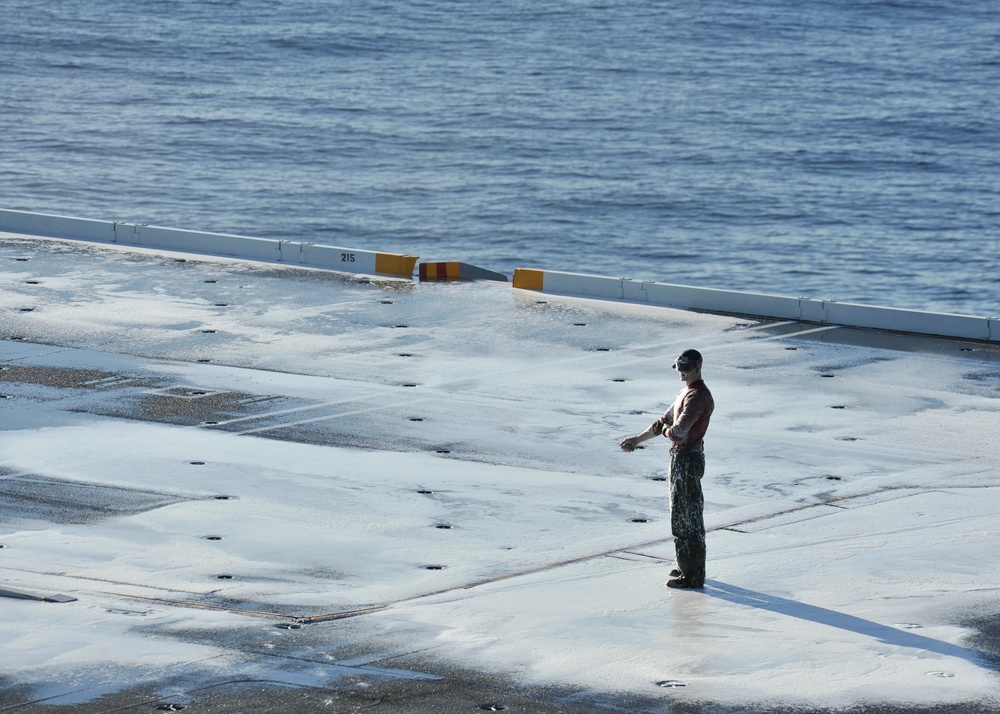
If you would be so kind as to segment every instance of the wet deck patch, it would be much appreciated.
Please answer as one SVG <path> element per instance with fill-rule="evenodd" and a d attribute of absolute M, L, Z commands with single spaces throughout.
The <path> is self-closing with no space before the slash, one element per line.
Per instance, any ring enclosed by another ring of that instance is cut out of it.
<path fill-rule="evenodd" d="M 137 514 L 190 499 L 161 492 L 131 489 L 100 484 L 71 481 L 31 474 L 17 474 L 0 468 L 0 524 L 37 520 L 60 524 L 90 523 L 118 516 Z"/>
<path fill-rule="evenodd" d="M 163 387 L 152 391 L 138 391 L 114 401 L 105 401 L 77 409 L 91 414 L 186 426 L 224 425 L 231 420 L 240 420 L 256 415 L 300 405 L 300 401 L 277 396 L 205 389 L 189 386 Z"/>
<path fill-rule="evenodd" d="M 0 382 L 30 384 L 48 387 L 93 389 L 111 386 L 120 386 L 124 384 L 140 384 L 139 380 L 126 376 L 102 370 L 45 366 L 4 364 L 0 368 Z"/>

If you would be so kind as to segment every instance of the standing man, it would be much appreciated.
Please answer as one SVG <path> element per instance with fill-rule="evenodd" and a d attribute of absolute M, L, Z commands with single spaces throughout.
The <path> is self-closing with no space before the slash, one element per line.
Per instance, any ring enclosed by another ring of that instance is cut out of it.
<path fill-rule="evenodd" d="M 703 441 L 714 407 L 714 398 L 702 378 L 702 356 L 696 349 L 686 349 L 673 364 L 685 386 L 679 393 L 670 409 L 641 433 L 620 441 L 622 451 L 631 452 L 641 443 L 657 436 L 665 436 L 672 442 L 669 477 L 671 526 L 675 542 L 677 568 L 671 571 L 667 586 L 674 588 L 704 588 L 706 551 L 703 513 L 704 501 L 701 483 L 705 468 L 704 445 Z"/>

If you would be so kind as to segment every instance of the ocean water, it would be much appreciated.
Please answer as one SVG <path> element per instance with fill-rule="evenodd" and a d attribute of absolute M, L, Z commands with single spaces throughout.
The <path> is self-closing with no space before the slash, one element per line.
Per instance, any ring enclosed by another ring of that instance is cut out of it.
<path fill-rule="evenodd" d="M 1000 315 L 1000 2 L 983 0 L 704 0 L 698 3 L 625 0 L 350 0 L 58 0 L 0 0 L 0 207 L 400 252 L 431 260 L 460 260 L 509 274 L 517 267 L 542 268 L 979 315 Z"/>

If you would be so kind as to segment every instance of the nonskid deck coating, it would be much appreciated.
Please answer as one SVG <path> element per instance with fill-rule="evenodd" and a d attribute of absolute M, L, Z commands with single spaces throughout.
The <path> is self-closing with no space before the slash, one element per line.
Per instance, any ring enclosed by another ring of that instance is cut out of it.
<path fill-rule="evenodd" d="M 788 323 L 774 324 L 640 306 L 546 296 L 489 284 L 413 284 L 222 261 L 187 261 L 13 237 L 2 248 L 18 258 L 3 272 L 2 359 L 26 378 L 4 384 L 2 466 L 14 472 L 111 489 L 159 489 L 188 499 L 163 508 L 97 523 L 0 532 L 3 584 L 73 594 L 78 604 L 13 602 L 8 677 L 24 698 L 50 696 L 44 708 L 149 684 L 156 691 L 191 691 L 190 702 L 208 701 L 205 685 L 243 676 L 341 695 L 355 687 L 337 667 L 366 651 L 365 661 L 402 663 L 398 671 L 437 673 L 459 693 L 476 670 L 530 689 L 551 687 L 597 706 L 639 700 L 680 710 L 707 702 L 752 702 L 816 708 L 811 691 L 827 703 L 987 701 L 997 695 L 995 676 L 967 624 L 996 598 L 989 553 L 995 548 L 997 395 L 1000 387 L 995 348 Z M 704 595 L 668 593 L 661 584 L 672 556 L 663 483 L 666 449 L 656 445 L 630 456 L 616 451 L 617 439 L 644 428 L 677 392 L 670 359 L 687 345 L 701 348 L 719 407 L 709 437 L 709 587 Z M 92 641 L 58 641 L 58 628 L 90 626 Z M 54 684 L 45 648 L 60 650 L 62 684 Z M 389 687 L 382 670 L 366 674 L 372 688 Z M 149 399 L 191 407 L 151 409 Z"/>

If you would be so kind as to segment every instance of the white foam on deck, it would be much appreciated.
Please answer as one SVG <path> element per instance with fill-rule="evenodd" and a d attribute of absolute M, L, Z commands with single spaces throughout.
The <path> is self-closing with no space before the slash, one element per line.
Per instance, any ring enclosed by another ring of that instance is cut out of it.
<path fill-rule="evenodd" d="M 0 466 L 13 472 L 171 493 L 189 500 L 140 514 L 83 524 L 0 529 L 0 584 L 77 596 L 73 604 L 3 601 L 0 673 L 60 702 L 81 701 L 146 679 L 251 670 L 259 677 L 321 685 L 344 675 L 337 662 L 291 666 L 230 645 L 226 633 L 272 628 L 273 621 L 231 612 L 169 606 L 131 596 L 198 603 L 225 599 L 291 615 L 385 606 L 351 623 L 370 632 L 369 647 L 386 653 L 425 650 L 427 659 L 513 675 L 523 681 L 688 700 L 842 706 L 868 701 L 932 704 L 1000 697 L 997 676 L 970 648 L 962 621 L 997 598 L 1000 501 L 998 369 L 991 353 L 915 352 L 785 336 L 746 320 L 649 307 L 537 295 L 498 284 L 369 284 L 313 272 L 220 261 L 186 262 L 8 237 L 0 246 L 0 331 L 29 341 L 0 341 L 2 362 L 156 373 L 171 384 L 311 400 L 320 407 L 235 422 L 240 433 L 98 416 L 66 409 L 101 403 L 100 389 L 65 395 L 53 387 L 0 383 Z M 665 485 L 647 477 L 666 472 L 667 442 L 627 455 L 615 448 L 621 437 L 640 431 L 668 405 L 680 385 L 669 364 L 687 346 L 701 349 L 717 407 L 708 439 L 707 504 L 709 584 L 703 594 L 663 588 L 672 555 Z M 285 429 L 317 428 L 365 441 L 362 449 L 274 439 L 278 423 Z M 199 643 L 169 636 L 192 629 L 219 635 Z"/>

